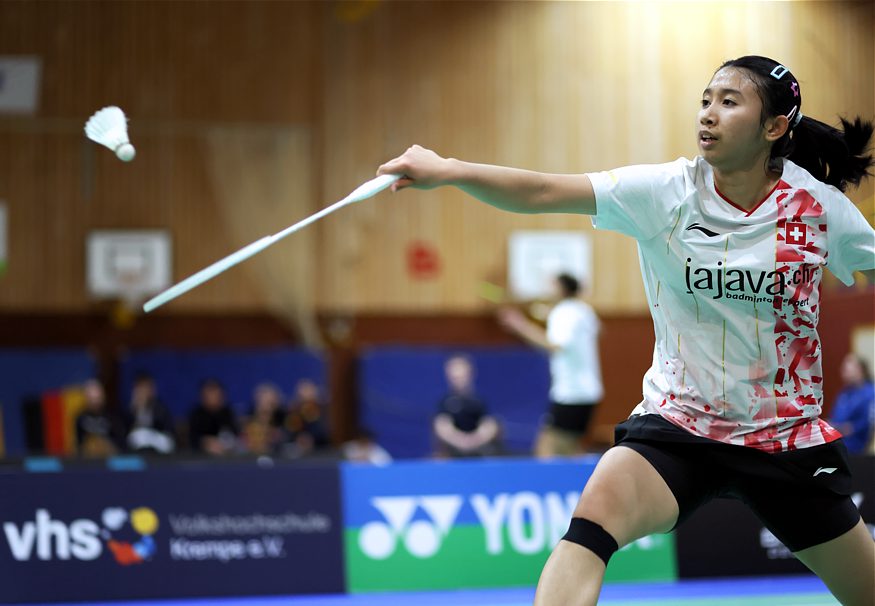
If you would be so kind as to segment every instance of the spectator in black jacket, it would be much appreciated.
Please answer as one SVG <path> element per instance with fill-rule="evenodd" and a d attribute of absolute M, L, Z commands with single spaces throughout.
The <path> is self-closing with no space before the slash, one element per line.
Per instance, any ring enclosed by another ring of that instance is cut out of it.
<path fill-rule="evenodd" d="M 133 385 L 129 407 L 126 415 L 127 445 L 130 450 L 141 452 L 153 452 L 165 454 L 172 453 L 175 447 L 173 419 L 168 410 L 158 398 L 154 378 L 144 373 L 137 376 Z"/>
<path fill-rule="evenodd" d="M 486 406 L 477 394 L 474 385 L 474 365 L 466 355 L 456 354 L 447 359 L 444 368 L 449 391 L 438 405 L 438 409 L 433 421 L 433 429 L 437 444 L 436 457 L 441 458 L 457 458 L 496 455 L 499 450 L 499 425 L 496 419 L 490 415 Z"/>
<path fill-rule="evenodd" d="M 120 450 L 123 442 L 123 428 L 117 417 L 108 410 L 104 388 L 98 380 L 90 379 L 83 386 L 85 401 L 85 409 L 76 419 L 76 433 L 78 452 L 82 455 L 88 457 L 103 457 L 115 454 Z"/>
<path fill-rule="evenodd" d="M 326 449 L 330 444 L 323 404 L 321 400 L 319 389 L 315 383 L 308 379 L 303 379 L 297 382 L 295 396 L 289 405 L 285 421 L 285 430 L 289 438 L 289 442 L 285 449 L 286 453 L 291 456 L 306 456 L 316 451 Z"/>
<path fill-rule="evenodd" d="M 250 417 L 243 422 L 242 441 L 247 451 L 257 455 L 270 455 L 276 453 L 281 447 L 286 437 L 283 427 L 285 414 L 281 407 L 283 396 L 275 385 L 266 382 L 257 385 L 254 391 L 252 412 Z"/>
<path fill-rule="evenodd" d="M 234 413 L 226 403 L 224 388 L 218 380 L 211 378 L 205 380 L 201 386 L 199 403 L 193 409 L 189 418 L 189 429 L 190 447 L 197 452 L 218 456 L 234 452 L 237 448 L 237 438 L 239 431 Z"/>

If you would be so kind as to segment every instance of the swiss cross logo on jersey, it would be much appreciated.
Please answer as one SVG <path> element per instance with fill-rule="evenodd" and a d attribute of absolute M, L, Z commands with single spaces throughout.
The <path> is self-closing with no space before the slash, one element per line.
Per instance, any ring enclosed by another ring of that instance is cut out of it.
<path fill-rule="evenodd" d="M 787 222 L 785 229 L 785 242 L 790 245 L 805 245 L 807 242 L 807 233 L 805 224 L 794 222 Z"/>

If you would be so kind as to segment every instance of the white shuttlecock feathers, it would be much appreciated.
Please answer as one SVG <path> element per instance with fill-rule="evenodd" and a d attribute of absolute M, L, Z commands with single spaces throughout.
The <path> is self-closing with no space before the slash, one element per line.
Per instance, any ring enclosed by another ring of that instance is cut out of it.
<path fill-rule="evenodd" d="M 136 152 L 134 147 L 130 143 L 127 131 L 127 119 L 124 113 L 119 107 L 110 106 L 97 111 L 87 122 L 85 126 L 86 136 L 97 143 L 103 145 L 113 151 L 119 159 L 129 163 L 134 157 Z"/>

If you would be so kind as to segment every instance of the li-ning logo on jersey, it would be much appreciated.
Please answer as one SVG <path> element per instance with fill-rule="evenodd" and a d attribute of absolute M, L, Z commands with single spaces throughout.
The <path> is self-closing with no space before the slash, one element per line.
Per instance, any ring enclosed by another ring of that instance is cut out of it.
<path fill-rule="evenodd" d="M 697 230 L 709 237 L 715 237 L 719 235 L 718 233 L 711 230 L 702 226 L 698 223 L 694 222 L 686 228 L 686 231 Z"/>
<path fill-rule="evenodd" d="M 814 270 L 806 264 L 791 272 L 775 271 L 767 272 L 724 268 L 723 263 L 718 261 L 716 268 L 694 267 L 691 258 L 687 258 L 685 277 L 688 294 L 696 294 L 696 291 L 705 292 L 714 300 L 724 298 L 759 303 L 771 303 L 776 296 L 787 297 L 787 287 L 812 282 Z M 804 306 L 808 304 L 808 299 L 790 302 L 795 306 Z"/>

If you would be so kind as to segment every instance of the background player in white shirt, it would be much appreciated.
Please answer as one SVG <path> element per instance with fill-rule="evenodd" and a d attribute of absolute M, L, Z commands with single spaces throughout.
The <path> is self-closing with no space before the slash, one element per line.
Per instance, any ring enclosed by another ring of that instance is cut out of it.
<path fill-rule="evenodd" d="M 503 325 L 533 345 L 550 353 L 551 386 L 550 391 L 550 407 L 537 437 L 534 450 L 535 456 L 542 458 L 579 454 L 583 452 L 582 442 L 596 406 L 603 396 L 598 347 L 599 320 L 591 306 L 578 298 L 581 289 L 579 281 L 571 275 L 562 273 L 555 278 L 554 287 L 558 301 L 547 316 L 546 331 L 513 307 L 500 310 L 499 318 Z"/>
<path fill-rule="evenodd" d="M 820 280 L 824 267 L 848 284 L 854 271 L 875 270 L 875 231 L 841 191 L 870 174 L 872 122 L 842 120 L 842 131 L 803 115 L 800 83 L 787 68 L 766 57 L 748 56 L 723 63 L 705 88 L 697 118 L 699 156 L 692 160 L 585 175 L 556 175 L 445 159 L 416 145 L 377 172 L 405 174 L 392 188 L 453 185 L 490 205 L 517 213 L 560 212 L 593 215 L 596 226 L 636 237 L 656 336 L 653 365 L 644 378 L 643 400 L 628 420 L 617 426 L 617 444 L 604 455 L 582 493 L 568 533 L 556 547 L 542 573 L 535 600 L 538 605 L 596 604 L 607 560 L 618 547 L 654 532 L 667 532 L 715 495 L 743 499 L 774 534 L 819 576 L 843 605 L 871 606 L 875 601 L 875 545 L 849 495 L 850 476 L 841 435 L 819 418 L 822 397 L 818 325 Z"/>

